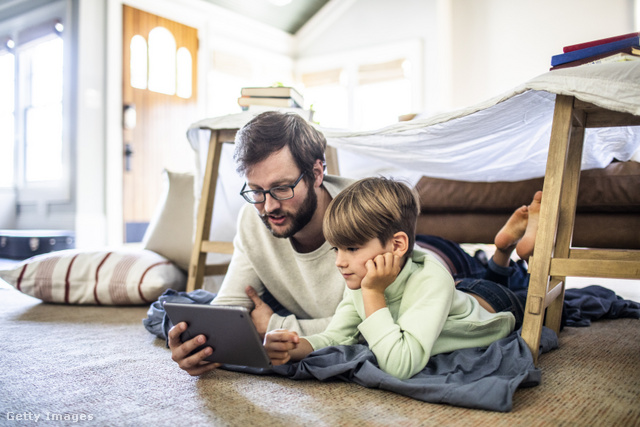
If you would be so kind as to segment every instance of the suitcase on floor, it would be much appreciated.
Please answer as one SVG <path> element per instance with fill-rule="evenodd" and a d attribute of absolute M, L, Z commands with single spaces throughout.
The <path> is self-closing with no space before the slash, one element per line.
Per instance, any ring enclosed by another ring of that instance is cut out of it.
<path fill-rule="evenodd" d="M 75 237 L 73 231 L 57 230 L 0 230 L 0 258 L 19 259 L 26 259 L 35 255 L 66 249 L 71 249 L 75 248 Z"/>

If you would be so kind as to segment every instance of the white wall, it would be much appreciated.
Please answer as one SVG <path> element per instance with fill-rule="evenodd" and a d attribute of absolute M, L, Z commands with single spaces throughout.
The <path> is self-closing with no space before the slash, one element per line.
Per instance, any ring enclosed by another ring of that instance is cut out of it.
<path fill-rule="evenodd" d="M 356 54 L 360 51 L 375 52 L 376 47 L 419 43 L 421 47 L 421 63 L 417 65 L 423 75 L 420 84 L 419 104 L 415 107 L 421 110 L 437 109 L 439 104 L 445 102 L 447 85 L 442 83 L 442 64 L 438 56 L 438 43 L 446 44 L 447 32 L 442 33 L 442 24 L 439 20 L 448 3 L 438 0 L 333 0 L 319 15 L 319 19 L 313 19 L 296 34 L 296 60 L 303 63 L 332 62 L 331 56 L 337 57 Z M 382 48 L 382 55 L 386 55 L 386 49 Z"/>
<path fill-rule="evenodd" d="M 465 107 L 499 94 L 549 70 L 551 56 L 561 53 L 564 46 L 634 31 L 634 1 L 628 0 L 452 0 L 452 70 L 453 76 L 452 107 Z"/>
<path fill-rule="evenodd" d="M 77 91 L 73 104 L 75 130 L 74 141 L 76 157 L 76 209 L 75 226 L 77 247 L 100 246 L 106 244 L 107 230 L 106 205 L 105 192 L 107 183 L 106 168 L 106 88 L 105 84 L 106 76 L 105 57 L 104 53 L 106 20 L 105 15 L 106 5 L 105 1 L 87 0 L 76 0 L 74 6 L 75 26 L 70 30 L 74 31 L 74 45 L 77 55 L 72 62 L 78 68 L 70 70 L 76 80 Z"/>
<path fill-rule="evenodd" d="M 17 198 L 14 189 L 0 188 L 0 229 L 12 229 L 16 227 L 16 208 Z"/>
<path fill-rule="evenodd" d="M 423 103 L 419 112 L 433 113 L 454 108 L 462 108 L 495 96 L 549 70 L 551 56 L 562 52 L 562 46 L 634 31 L 634 0 L 628 0 L 371 0 L 338 0 L 329 3 L 337 12 L 325 19 L 331 19 L 330 27 L 313 21 L 298 34 L 297 58 L 306 61 L 357 49 L 366 49 L 380 44 L 411 39 L 421 40 L 424 47 L 422 95 Z"/>

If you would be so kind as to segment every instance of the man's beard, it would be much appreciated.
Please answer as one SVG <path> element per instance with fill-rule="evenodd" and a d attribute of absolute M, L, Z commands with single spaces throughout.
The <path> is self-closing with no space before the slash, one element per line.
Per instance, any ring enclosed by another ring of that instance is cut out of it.
<path fill-rule="evenodd" d="M 317 196 L 312 186 L 307 193 L 305 200 L 301 204 L 299 210 L 293 214 L 285 212 L 280 209 L 272 212 L 259 215 L 265 225 L 271 232 L 274 237 L 281 238 L 289 238 L 293 236 L 308 224 L 313 216 L 317 208 Z M 277 232 L 273 230 L 269 221 L 269 215 L 278 216 L 286 216 L 291 222 L 290 226 L 286 229 L 280 232 Z"/>

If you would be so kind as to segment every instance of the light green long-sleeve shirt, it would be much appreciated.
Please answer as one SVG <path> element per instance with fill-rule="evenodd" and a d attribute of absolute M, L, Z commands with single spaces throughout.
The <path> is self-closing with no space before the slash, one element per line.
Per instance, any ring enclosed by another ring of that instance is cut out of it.
<path fill-rule="evenodd" d="M 485 346 L 508 335 L 514 329 L 515 317 L 509 312 L 491 313 L 482 308 L 472 296 L 455 289 L 453 278 L 434 257 L 415 249 L 396 279 L 384 292 L 388 307 L 378 310 L 366 319 L 361 290 L 346 290 L 331 322 L 323 333 L 305 337 L 315 350 L 331 345 L 349 345 L 357 343 L 361 333 L 374 354 L 381 369 L 390 374 L 402 379 L 409 378 L 423 369 L 432 355 L 449 352 L 463 348 Z"/>

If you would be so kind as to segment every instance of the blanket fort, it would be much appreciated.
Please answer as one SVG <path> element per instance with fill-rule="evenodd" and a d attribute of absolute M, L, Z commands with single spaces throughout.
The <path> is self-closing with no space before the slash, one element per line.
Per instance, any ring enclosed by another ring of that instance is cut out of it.
<path fill-rule="evenodd" d="M 422 176 L 467 181 L 517 181 L 544 176 L 548 152 L 556 94 L 571 95 L 580 100 L 611 110 L 640 115 L 640 64 L 637 60 L 554 70 L 541 75 L 501 95 L 476 105 L 449 113 L 397 123 L 377 130 L 357 132 L 319 127 L 327 139 L 329 145 L 337 148 L 342 176 L 357 179 L 369 176 L 382 175 L 405 180 L 414 186 Z M 624 161 L 640 158 L 640 127 L 626 127 L 587 129 L 581 169 L 605 168 L 613 159 Z M 235 234 L 235 219 L 243 201 L 236 195 L 244 180 L 235 173 L 232 144 L 224 144 L 221 155 L 217 197 L 214 209 L 215 225 L 212 236 L 219 240 L 231 240 Z M 205 119 L 192 124 L 187 131 L 188 141 L 197 154 L 196 183 L 201 186 L 205 168 L 211 129 L 239 129 L 259 113 L 247 112 Z M 200 198 L 200 186 L 195 195 Z"/>

